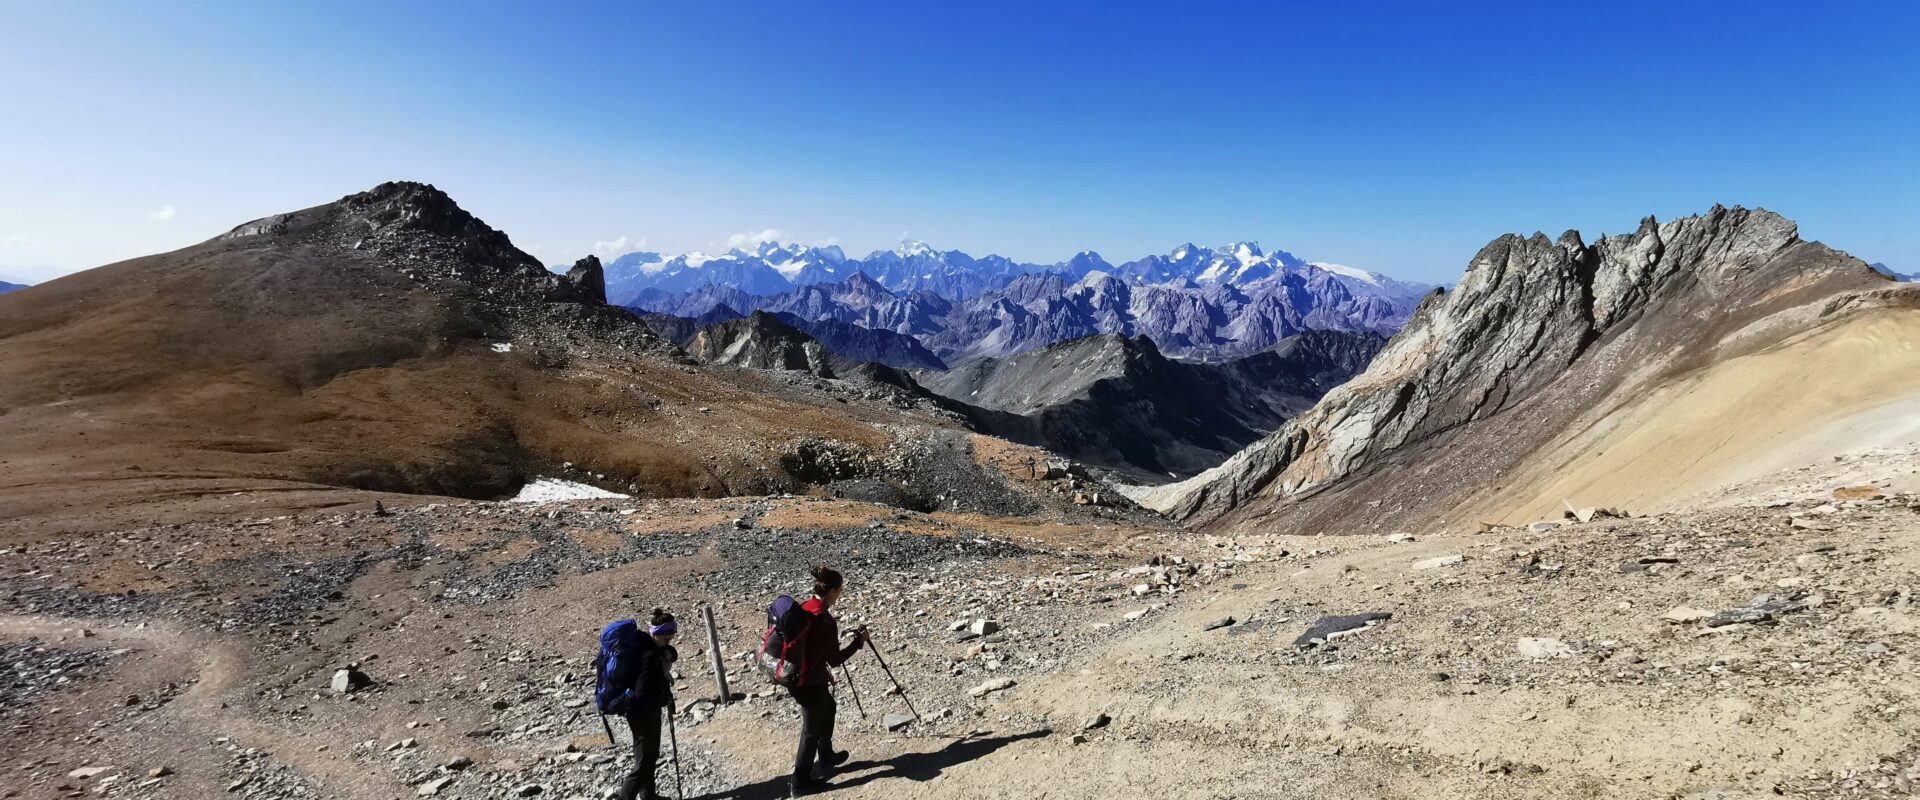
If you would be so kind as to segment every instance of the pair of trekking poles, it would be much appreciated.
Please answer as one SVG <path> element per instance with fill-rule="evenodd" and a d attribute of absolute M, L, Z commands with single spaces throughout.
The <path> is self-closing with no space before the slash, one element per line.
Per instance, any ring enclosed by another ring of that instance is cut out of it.
<path fill-rule="evenodd" d="M 671 759 L 674 770 L 676 797 L 685 799 L 677 742 L 677 728 L 674 721 L 677 703 L 671 702 L 666 716 L 671 748 Z M 908 697 L 904 689 L 880 654 L 877 644 L 873 643 L 869 633 L 868 638 L 869 649 L 898 694 L 917 722 L 925 723 Z M 843 663 L 841 669 L 847 685 L 855 701 L 856 707 L 862 719 L 867 719 L 856 685 L 851 678 L 850 672 Z M 606 715 L 602 713 L 601 718 L 611 745 L 615 741 L 614 734 Z M 864 625 L 860 630 L 865 631 Z"/>
<path fill-rule="evenodd" d="M 903 686 L 896 679 L 880 653 L 877 645 L 872 642 L 871 635 L 868 633 L 868 648 L 873 654 L 876 660 L 913 716 L 916 722 L 924 722 L 907 696 Z M 861 718 L 865 719 L 866 715 L 856 686 L 852 680 L 848 668 L 843 664 L 841 668 L 846 683 L 852 695 Z M 862 626 L 859 631 L 866 632 L 866 627 Z"/>

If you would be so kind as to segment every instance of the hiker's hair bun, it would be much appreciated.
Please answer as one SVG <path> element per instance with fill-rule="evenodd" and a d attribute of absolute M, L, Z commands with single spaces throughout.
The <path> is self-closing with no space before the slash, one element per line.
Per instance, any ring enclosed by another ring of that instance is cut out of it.
<path fill-rule="evenodd" d="M 824 595 L 843 586 L 843 577 L 838 571 L 823 565 L 813 567 L 811 574 L 814 580 L 813 592 L 817 595 Z"/>
<path fill-rule="evenodd" d="M 664 624 L 668 622 L 674 621 L 674 616 L 663 609 L 664 608 L 654 607 L 651 613 L 651 625 L 656 626 Z"/>

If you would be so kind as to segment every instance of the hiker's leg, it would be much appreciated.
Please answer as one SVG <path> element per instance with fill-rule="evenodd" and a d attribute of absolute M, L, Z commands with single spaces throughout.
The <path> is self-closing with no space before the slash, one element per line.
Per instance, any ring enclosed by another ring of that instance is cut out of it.
<path fill-rule="evenodd" d="M 644 710 L 639 714 L 636 723 L 639 733 L 636 737 L 636 757 L 638 762 L 645 765 L 640 784 L 641 798 L 652 798 L 657 796 L 657 764 L 660 758 L 662 729 L 662 709 L 657 707 Z"/>
<path fill-rule="evenodd" d="M 635 761 L 624 782 L 619 796 L 620 800 L 634 800 L 638 798 L 652 798 L 656 796 L 655 771 L 659 753 L 661 718 L 658 708 L 636 712 L 627 717 L 631 738 L 633 742 Z"/>
<path fill-rule="evenodd" d="M 830 692 L 823 691 L 821 709 L 818 713 L 819 724 L 816 729 L 817 749 L 817 760 L 821 768 L 820 775 L 832 775 L 832 768 L 839 764 L 833 746 L 834 729 L 837 715 L 837 702 Z"/>
<path fill-rule="evenodd" d="M 792 778 L 793 784 L 798 787 L 810 784 L 812 767 L 818 747 L 818 732 L 825 721 L 820 717 L 821 701 L 827 693 L 826 686 L 802 686 L 790 688 L 790 693 L 801 707 L 802 725 Z"/>

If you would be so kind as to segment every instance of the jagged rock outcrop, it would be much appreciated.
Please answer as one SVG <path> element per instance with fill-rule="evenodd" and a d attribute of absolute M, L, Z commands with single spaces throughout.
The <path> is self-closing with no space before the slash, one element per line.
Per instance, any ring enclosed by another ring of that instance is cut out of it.
<path fill-rule="evenodd" d="M 746 318 L 713 324 L 701 329 L 687 348 L 689 355 L 704 363 L 759 369 L 803 372 L 830 379 L 836 375 L 829 363 L 830 352 L 807 334 L 782 322 L 773 315 L 765 312 L 755 312 Z"/>
<path fill-rule="evenodd" d="M 1284 509 L 1289 526 L 1302 531 L 1376 529 L 1450 508 L 1475 491 L 1500 484 L 1523 459 L 1590 411 L 1631 394 L 1633 388 L 1770 340 L 1779 333 L 1729 335 L 1776 312 L 1813 308 L 1776 324 L 1783 331 L 1793 319 L 1803 328 L 1835 294 L 1886 285 L 1863 262 L 1798 237 L 1794 223 L 1765 210 L 1716 207 L 1706 214 L 1660 224 L 1648 217 L 1633 234 L 1604 237 L 1589 246 L 1572 230 L 1557 239 L 1503 235 L 1478 252 L 1455 291 L 1432 293 L 1362 375 L 1327 394 L 1313 409 L 1206 474 L 1150 492 L 1145 504 L 1197 523 L 1239 528 Z"/>
<path fill-rule="evenodd" d="M 1180 362 L 1165 357 L 1150 338 L 1103 334 L 1065 342 L 1003 359 L 980 359 L 944 372 L 915 371 L 914 378 L 922 385 L 957 402 L 980 407 L 975 427 L 1015 440 L 1035 444 L 1151 484 L 1190 474 L 1214 465 L 1311 406 L 1322 394 L 1362 370 L 1386 340 L 1376 334 L 1315 331 L 1291 339 L 1272 351 L 1222 364 Z"/>
<path fill-rule="evenodd" d="M 593 255 L 588 255 L 575 263 L 566 276 L 581 293 L 585 301 L 603 304 L 607 302 L 605 271 L 599 259 Z"/>

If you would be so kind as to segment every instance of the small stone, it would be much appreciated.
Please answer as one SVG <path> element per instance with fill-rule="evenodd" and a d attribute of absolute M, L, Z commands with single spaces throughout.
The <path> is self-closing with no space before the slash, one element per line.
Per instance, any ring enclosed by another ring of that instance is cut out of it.
<path fill-rule="evenodd" d="M 1884 493 L 1879 487 L 1870 484 L 1854 486 L 1840 487 L 1833 490 L 1832 495 L 1835 500 L 1870 500 L 1885 497 Z"/>
<path fill-rule="evenodd" d="M 1004 677 L 987 681 L 969 690 L 969 696 L 976 698 L 982 698 L 994 692 L 1001 691 L 1014 687 L 1017 683 L 1014 679 Z"/>
<path fill-rule="evenodd" d="M 1071 743 L 1076 745 L 1088 743 L 1091 738 L 1084 733 L 1076 733 L 1071 738 Z"/>
<path fill-rule="evenodd" d="M 1712 612 L 1686 606 L 1677 606 L 1662 615 L 1662 619 L 1675 623 L 1689 623 L 1704 620 L 1712 616 Z"/>
<path fill-rule="evenodd" d="M 1564 657 L 1570 655 L 1574 652 L 1572 647 L 1564 642 L 1557 639 L 1545 637 L 1523 637 L 1518 640 L 1517 649 L 1522 656 L 1537 660 Z"/>
<path fill-rule="evenodd" d="M 67 774 L 70 778 L 86 780 L 91 779 L 110 769 L 110 767 L 104 766 L 92 766 L 74 769 Z"/>
<path fill-rule="evenodd" d="M 530 797 L 539 795 L 545 793 L 545 787 L 538 784 L 527 784 L 514 789 L 513 792 L 516 796 L 523 797 Z"/>
<path fill-rule="evenodd" d="M 986 636 L 998 632 L 1001 628 L 999 621 L 991 619 L 979 619 L 973 621 L 968 630 L 978 636 Z"/>
<path fill-rule="evenodd" d="M 1527 530 L 1532 533 L 1544 533 L 1561 527 L 1563 523 L 1556 521 L 1537 521 L 1527 525 Z"/>
<path fill-rule="evenodd" d="M 173 768 L 163 765 L 149 770 L 147 774 L 149 778 L 159 778 L 168 776 L 174 774 Z"/>
<path fill-rule="evenodd" d="M 442 769 L 447 771 L 454 772 L 465 770 L 473 764 L 472 758 L 463 755 L 454 757 L 441 765 Z"/>
<path fill-rule="evenodd" d="M 1457 565 L 1465 561 L 1464 555 L 1452 554 L 1417 561 L 1413 565 L 1414 570 L 1426 570 Z"/>
<path fill-rule="evenodd" d="M 1111 720 L 1110 716 L 1104 713 L 1099 713 L 1086 721 L 1082 726 L 1082 731 L 1089 731 L 1103 728 L 1110 724 Z"/>
<path fill-rule="evenodd" d="M 915 721 L 912 716 L 900 714 L 887 714 L 883 717 L 882 726 L 885 730 L 892 732 L 897 732 L 903 730 L 909 726 Z"/>
<path fill-rule="evenodd" d="M 445 776 L 433 779 L 421 784 L 417 791 L 417 796 L 434 796 L 454 781 L 453 776 Z"/>
<path fill-rule="evenodd" d="M 1415 541 L 1415 537 L 1411 534 L 1402 532 L 1403 533 L 1395 533 L 1387 535 L 1386 540 L 1389 543 L 1407 543 Z"/>
<path fill-rule="evenodd" d="M 1204 626 L 1203 631 L 1209 631 L 1229 627 L 1235 624 L 1236 619 L 1230 616 L 1218 619 L 1208 623 Z"/>

